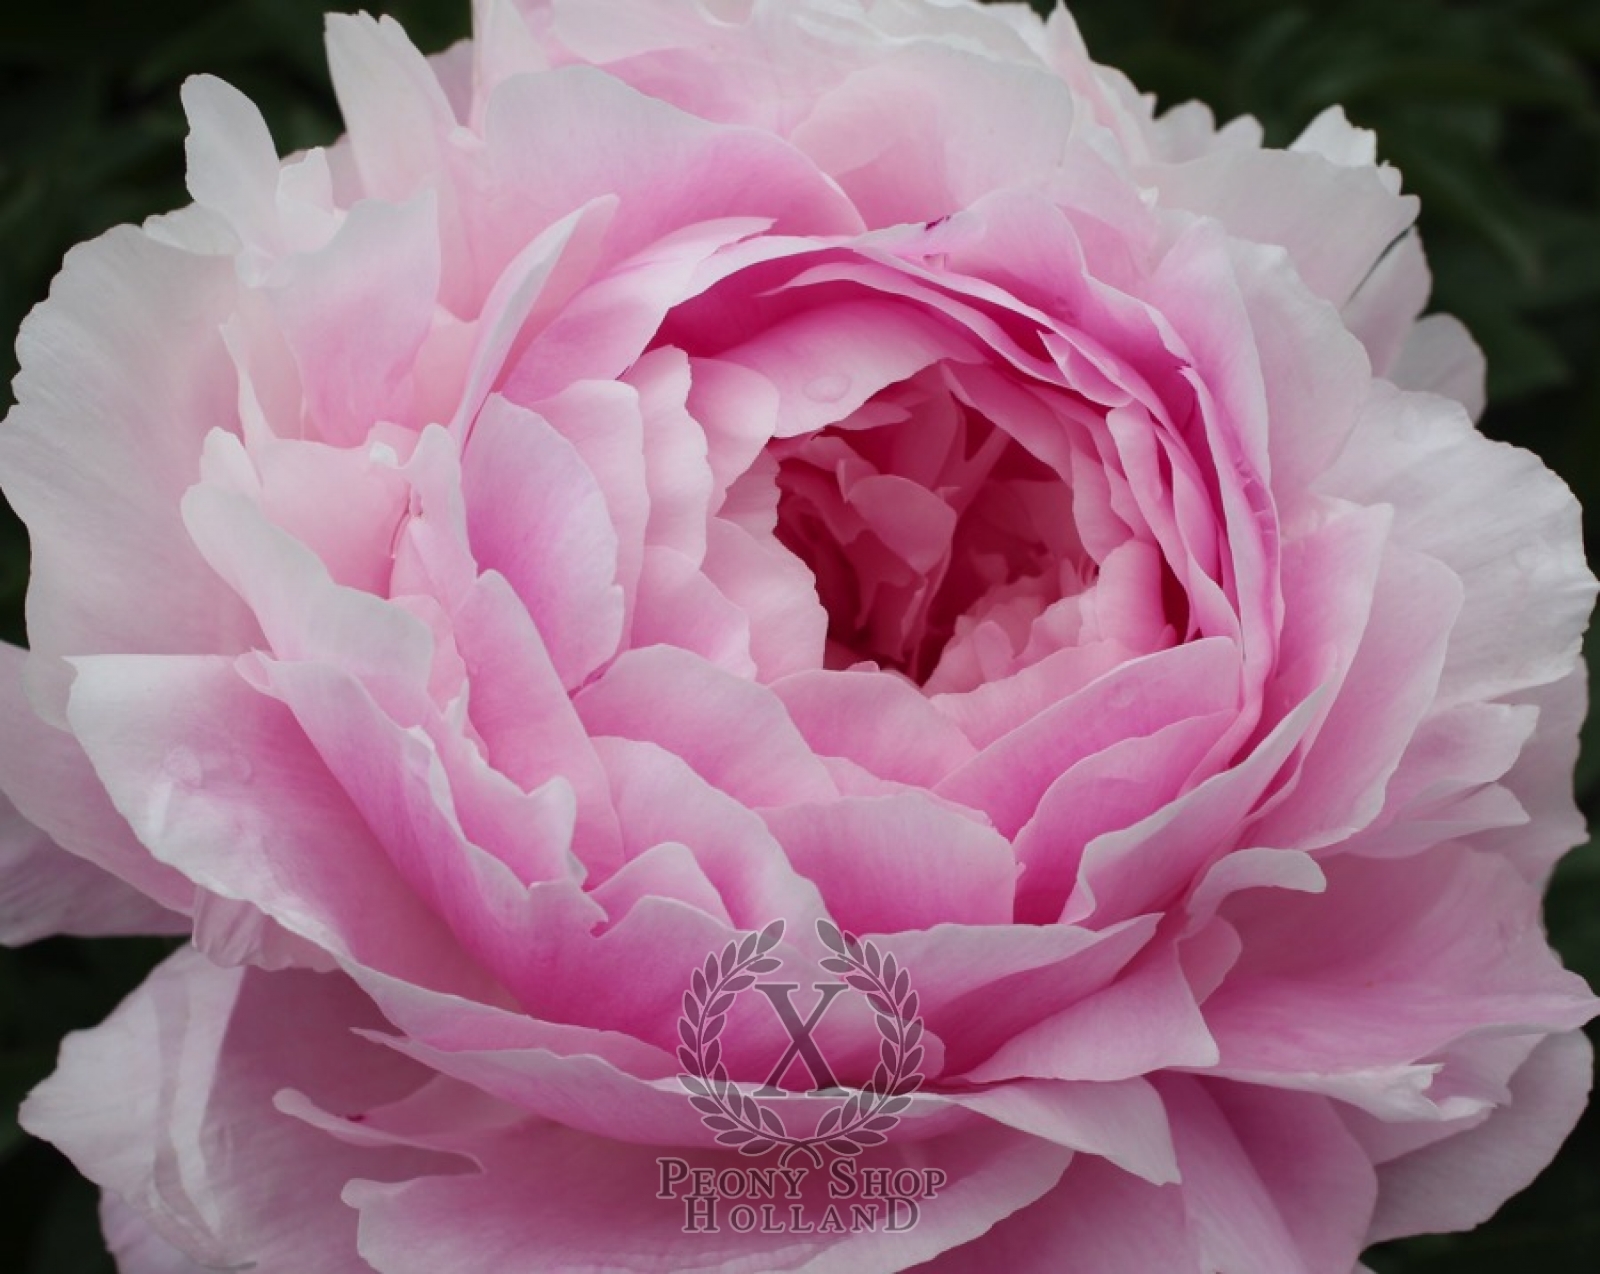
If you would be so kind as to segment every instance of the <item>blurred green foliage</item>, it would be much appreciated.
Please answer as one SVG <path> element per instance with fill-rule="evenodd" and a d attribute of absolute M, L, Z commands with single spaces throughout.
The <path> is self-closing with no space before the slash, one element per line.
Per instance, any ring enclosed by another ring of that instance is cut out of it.
<path fill-rule="evenodd" d="M 1340 0 L 1324 4 L 1267 0 L 1080 0 L 1073 7 L 1092 52 L 1168 104 L 1199 97 L 1225 119 L 1245 112 L 1261 118 L 1274 145 L 1286 142 L 1325 105 L 1341 102 L 1355 121 L 1378 131 L 1382 151 L 1423 201 L 1422 227 L 1435 275 L 1435 305 L 1464 319 L 1490 357 L 1488 433 L 1539 451 L 1592 509 L 1600 505 L 1600 8 L 1593 0 Z M 339 130 L 320 40 L 324 0 L 6 0 L 0 8 L 0 384 L 16 370 L 9 339 L 74 242 L 185 202 L 179 84 L 192 72 L 220 74 L 259 103 L 283 152 L 330 140 Z M 21 1274 L 103 1274 L 111 1269 L 97 1231 L 94 1193 L 53 1150 L 20 1134 L 13 1115 L 21 1096 L 51 1068 L 61 1034 L 100 1021 L 166 949 L 157 941 L 48 942 L 0 954 L 0 1198 L 10 1219 L 0 1232 L 0 1267 Z M 1600 1246 L 1600 1119 L 1592 1110 L 1550 1171 L 1489 1224 L 1470 1234 L 1388 1244 L 1367 1258 L 1378 1274 L 1497 1274 L 1515 1263 L 1550 1274 L 1590 1271 Z M 1593 843 L 1572 854 L 1559 871 L 1546 912 L 1552 936 L 1570 965 L 1600 984 L 1600 849 Z M 379 0 L 364 7 L 397 15 L 423 49 L 439 49 L 466 32 L 468 0 Z M 0 512 L 0 636 L 20 642 L 27 539 L 10 514 Z M 1600 737 L 1589 730 L 1579 773 L 1579 794 L 1591 818 L 1600 804 Z"/>

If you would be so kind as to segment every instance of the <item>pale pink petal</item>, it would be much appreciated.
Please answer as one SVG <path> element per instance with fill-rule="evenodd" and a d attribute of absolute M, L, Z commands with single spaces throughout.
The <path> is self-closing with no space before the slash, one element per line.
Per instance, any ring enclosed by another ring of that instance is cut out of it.
<path fill-rule="evenodd" d="M 212 76 L 196 76 L 185 82 L 181 95 L 191 129 L 186 145 L 189 189 L 197 204 L 212 209 L 226 219 L 245 245 L 271 249 L 278 230 L 277 201 L 280 165 L 276 149 L 262 117 L 252 102 L 235 88 Z"/>
<path fill-rule="evenodd" d="M 1200 1274 L 1206 1267 L 1178 1185 L 1154 1186 L 1091 1155 L 1077 1154 L 1058 1185 L 1037 1202 L 997 1224 L 976 1241 L 944 1252 L 935 1260 L 917 1268 L 919 1274 L 984 1274 L 996 1270 L 1026 1274 L 1058 1274 L 1062 1271 L 1093 1271 L 1098 1274 Z"/>
<path fill-rule="evenodd" d="M 472 348 L 451 423 L 453 432 L 461 436 L 516 359 L 551 324 L 559 321 L 581 286 L 588 281 L 599 256 L 601 240 L 615 210 L 615 199 L 600 196 L 547 228 L 523 248 L 498 276 L 472 326 Z"/>
<path fill-rule="evenodd" d="M 1237 237 L 1286 248 L 1301 278 L 1314 293 L 1337 306 L 1347 302 L 1384 251 L 1416 219 L 1417 198 L 1397 195 L 1372 166 L 1344 166 L 1307 151 L 1225 150 L 1179 164 L 1148 170 L 1163 205 L 1217 218 Z M 1331 218 L 1340 226 L 1339 234 L 1326 233 Z"/>
<path fill-rule="evenodd" d="M 751 621 L 746 612 L 732 602 L 687 558 L 673 550 L 653 546 L 647 550 L 629 639 L 637 646 L 667 645 L 684 649 L 740 678 L 753 679 L 758 667 L 751 657 Z"/>
<path fill-rule="evenodd" d="M 759 539 L 743 528 L 719 517 L 708 524 L 704 570 L 707 578 L 744 615 L 749 627 L 749 651 L 761 679 L 769 682 L 794 673 L 817 669 L 822 665 L 828 618 L 818 600 L 814 577 L 793 554 L 769 535 Z"/>
<path fill-rule="evenodd" d="M 780 1247 L 760 1232 L 740 1235 L 721 1222 L 717 1234 L 686 1233 L 683 1201 L 657 1198 L 661 1173 L 655 1152 L 542 1125 L 502 1139 L 484 1153 L 484 1173 L 461 1177 L 424 1179 L 397 1186 L 354 1184 L 345 1195 L 361 1215 L 360 1253 L 382 1274 L 408 1274 L 528 1262 L 577 1274 L 619 1271 L 656 1274 L 697 1269 L 743 1274 L 777 1270 L 837 1274 L 890 1274 L 978 1236 L 995 1222 L 1042 1196 L 1059 1177 L 1071 1153 L 1042 1140 L 991 1127 L 943 1139 L 937 1161 L 950 1178 L 903 1234 L 854 1233 L 789 1235 Z M 819 1220 L 825 1208 L 821 1174 L 809 1176 L 801 1200 Z M 727 1165 L 739 1157 L 688 1151 L 683 1156 L 697 1166 Z M 891 1147 L 867 1160 L 898 1166 L 900 1152 Z M 471 1228 L 455 1223 L 465 1214 L 474 1218 Z"/>
<path fill-rule="evenodd" d="M 915 971 L 915 984 L 927 1028 L 946 1044 L 944 1075 L 959 1076 L 973 1070 L 1019 1033 L 1052 1020 L 1070 1005 L 1097 1000 L 1151 940 L 1156 918 L 1144 917 L 1097 932 L 1061 925 L 945 926 L 882 937 L 879 944 L 894 954 L 904 968 Z M 1125 1002 L 1159 1002 L 1138 984 L 1118 996 Z M 1154 1022 L 1134 1047 L 1168 1041 Z M 1121 1049 L 1117 1041 L 1082 1041 L 1090 1051 L 1100 1042 L 1115 1053 Z M 1199 1020 L 1191 1011 L 1189 1025 Z"/>
<path fill-rule="evenodd" d="M 1439 394 L 1460 402 L 1474 421 L 1481 416 L 1486 400 L 1485 384 L 1486 368 L 1484 355 L 1465 326 L 1452 315 L 1428 315 L 1414 325 L 1387 375 L 1403 389 Z"/>
<path fill-rule="evenodd" d="M 63 866 L 66 877 L 87 888 L 87 877 L 96 867 L 147 897 L 155 909 L 186 914 L 194 909 L 196 893 L 193 883 L 172 868 L 151 859 L 98 780 L 81 741 L 67 730 L 44 723 L 30 702 L 22 680 L 27 662 L 45 657 L 0 644 L 0 715 L 6 726 L 0 740 L 0 781 L 7 801 L 26 822 L 10 852 L 25 854 L 17 869 L 45 867 L 50 860 L 36 855 L 51 852 L 80 862 L 82 867 Z M 34 884 L 21 883 L 16 887 L 55 895 L 60 887 L 45 877 L 34 876 Z M 60 849 L 44 850 L 32 841 L 30 826 Z M 94 893 L 115 895 L 117 889 L 96 883 Z"/>
<path fill-rule="evenodd" d="M 703 559 L 713 480 L 708 463 L 708 444 L 703 427 L 689 414 L 687 403 L 695 382 L 687 358 L 676 350 L 665 348 L 647 354 L 628 371 L 628 382 L 639 391 L 644 422 L 643 453 L 649 491 L 647 503 L 647 543 L 673 548 L 695 562 Z"/>
<path fill-rule="evenodd" d="M 1022 182 L 1057 163 L 1073 131 L 1076 103 L 1064 84 L 1041 70 L 1001 63 L 954 48 L 923 41 L 850 76 L 839 88 L 823 96 L 812 114 L 793 134 L 794 142 L 841 184 L 871 227 L 932 220 L 963 207 L 990 191 Z M 1032 121 L 1026 130 L 1010 126 L 1017 118 Z M 878 120 L 879 128 L 862 128 L 862 119 Z"/>
<path fill-rule="evenodd" d="M 1521 696 L 1537 711 L 1536 728 L 1510 769 L 1498 776 L 1529 819 L 1527 825 L 1504 830 L 1492 829 L 1475 836 L 1472 843 L 1506 858 L 1536 888 L 1544 889 L 1560 855 L 1583 842 L 1587 834 L 1584 816 L 1576 807 L 1570 777 L 1578 757 L 1579 733 L 1588 702 L 1586 664 L 1580 660 L 1566 678 Z"/>
<path fill-rule="evenodd" d="M 949 1100 L 1004 1124 L 1113 1163 L 1117 1167 L 1157 1186 L 1179 1182 L 1178 1164 L 1162 1100 L 1148 1081 L 1138 1077 L 1120 1081 L 1093 1082 L 1017 1080 L 954 1094 Z"/>
<path fill-rule="evenodd" d="M 260 506 L 209 483 L 194 487 L 183 500 L 184 520 L 206 560 L 249 604 L 267 646 L 280 658 L 330 661 L 379 683 L 390 682 L 401 692 L 429 686 L 437 648 L 426 625 L 405 610 L 368 593 L 334 583 L 326 566 L 309 548 L 269 522 Z M 234 440 L 215 434 L 213 451 L 236 448 Z"/>
<path fill-rule="evenodd" d="M 311 549 L 337 584 L 380 595 L 388 590 L 394 564 L 391 549 L 394 529 L 406 512 L 411 491 L 399 469 L 363 450 L 333 448 L 319 442 L 271 439 L 251 448 L 250 455 L 259 483 L 260 501 L 265 517 Z"/>
<path fill-rule="evenodd" d="M 1463 408 L 1442 398 L 1395 391 L 1378 382 L 1358 428 L 1335 466 L 1318 484 L 1324 491 L 1367 504 L 1389 503 L 1395 509 L 1394 536 L 1400 545 L 1435 557 L 1462 577 L 1464 601 L 1441 676 L 1440 705 L 1493 698 L 1556 680 L 1571 670 L 1595 595 L 1595 582 L 1582 557 L 1578 505 L 1563 483 L 1530 454 L 1485 438 L 1473 429 Z"/>
<path fill-rule="evenodd" d="M 1390 246 L 1340 312 L 1345 324 L 1366 348 L 1374 374 L 1395 379 L 1406 388 L 1423 389 L 1430 386 L 1398 381 L 1399 365 L 1406 348 L 1414 342 L 1423 326 L 1433 326 L 1434 318 L 1417 320 L 1425 306 L 1432 281 L 1418 234 L 1413 229 Z"/>
<path fill-rule="evenodd" d="M 730 216 L 771 216 L 779 233 L 842 234 L 861 229 L 859 217 L 842 194 L 798 152 L 770 134 L 714 126 L 640 94 L 588 67 L 568 67 L 541 74 L 515 77 L 498 86 L 488 100 L 483 126 L 490 180 L 497 193 L 493 215 L 473 231 L 484 264 L 493 269 L 547 224 L 597 195 L 614 193 L 622 199 L 609 243 L 619 258 L 684 225 Z"/>
<path fill-rule="evenodd" d="M 43 832 L 26 821 L 5 797 L 0 795 L 0 942 L 19 946 L 53 934 L 96 935 L 151 933 L 187 933 L 189 919 L 166 909 L 96 865 L 59 847 Z"/>
<path fill-rule="evenodd" d="M 1114 983 L 1016 1033 L 966 1077 L 979 1083 L 1017 1078 L 1065 1080 L 1116 1081 L 1171 1067 L 1207 1068 L 1217 1063 L 1218 1051 L 1178 957 L 1176 944 L 1152 944 L 1124 969 Z"/>
<path fill-rule="evenodd" d="M 363 1151 L 346 1148 L 273 1109 L 273 1094 L 282 1087 L 302 1088 L 336 1109 L 353 1111 L 392 1100 L 420 1084 L 427 1072 L 383 1049 L 357 1039 L 350 1027 L 379 1019 L 350 983 L 331 975 L 223 971 L 189 950 L 172 957 L 100 1027 L 68 1037 L 59 1070 L 31 1094 L 20 1115 L 28 1130 L 55 1142 L 98 1184 L 136 1211 L 157 1238 L 208 1268 L 251 1262 L 262 1268 L 340 1274 L 362 1268 L 355 1252 L 355 1217 L 340 1203 L 340 1190 L 353 1177 L 405 1178 L 421 1171 L 451 1171 L 451 1158 L 408 1151 Z M 296 1026 L 291 1033 L 281 1029 L 287 1014 Z"/>
<path fill-rule="evenodd" d="M 642 572 L 651 506 L 644 445 L 652 423 L 646 421 L 640 395 L 629 385 L 606 382 L 577 382 L 555 397 L 539 403 L 535 415 L 569 443 L 587 473 L 574 469 L 574 484 L 590 478 L 604 499 L 604 516 L 612 532 L 603 545 L 560 541 L 552 551 L 586 549 L 592 554 L 586 561 L 603 562 L 611 538 L 616 540 L 615 582 L 622 591 L 625 628 Z M 529 530 L 532 537 L 563 531 L 562 520 L 582 521 L 571 509 L 551 511 L 550 519 Z M 542 482 L 557 464 L 571 464 L 565 455 L 560 460 L 542 458 L 536 470 Z M 501 450 L 501 463 L 511 458 Z M 477 524 L 469 513 L 469 526 Z"/>
<path fill-rule="evenodd" d="M 1381 1192 L 1368 1241 L 1413 1234 L 1468 1229 L 1488 1219 L 1508 1197 L 1523 1189 L 1548 1164 L 1583 1112 L 1593 1080 L 1593 1050 L 1584 1034 L 1576 1031 L 1546 1038 L 1511 1079 L 1507 1104 L 1494 1112 L 1487 1121 L 1447 1139 L 1382 1164 L 1378 1169 Z"/>
<path fill-rule="evenodd" d="M 716 890 L 733 926 L 756 931 L 778 917 L 802 929 L 826 913 L 815 886 L 800 873 L 756 814 L 700 777 L 680 758 L 655 745 L 617 738 L 596 739 L 596 751 L 604 761 L 626 850 L 630 856 L 655 845 L 669 843 L 685 845 Z"/>
<path fill-rule="evenodd" d="M 476 580 L 453 618 L 453 637 L 462 658 L 473 671 L 468 715 L 494 766 L 528 791 L 559 777 L 570 784 L 577 799 L 576 851 L 587 862 L 599 867 L 616 862 L 618 833 L 601 765 L 531 618 L 503 576 L 490 571 Z"/>
<path fill-rule="evenodd" d="M 578 381 L 638 375 L 641 384 L 650 359 L 641 357 L 656 336 L 669 310 L 692 291 L 691 280 L 708 257 L 771 226 L 771 218 L 730 216 L 693 224 L 648 243 L 577 293 L 528 344 L 505 370 L 499 389 L 514 402 L 537 403 Z M 616 198 L 608 194 L 594 197 L 609 208 Z"/>
<path fill-rule="evenodd" d="M 1580 979 L 1562 969 L 1545 943 L 1535 896 L 1506 863 L 1456 846 L 1445 846 L 1403 860 L 1379 861 L 1342 857 L 1324 862 L 1328 888 L 1320 894 L 1262 890 L 1235 896 L 1224 911 L 1244 939 L 1244 953 L 1227 980 L 1206 1002 L 1206 1016 L 1221 1046 L 1223 1070 L 1262 1082 L 1293 1084 L 1295 1074 L 1326 1075 L 1423 1060 L 1463 1036 L 1482 1031 L 1570 1030 L 1594 1015 L 1595 1003 Z"/>
<path fill-rule="evenodd" d="M 1432 701 L 1462 594 L 1458 577 L 1430 558 L 1390 550 L 1372 584 L 1366 627 L 1328 714 L 1300 762 L 1293 786 L 1280 805 L 1251 827 L 1251 838 L 1265 845 L 1317 847 L 1339 839 L 1370 821 L 1381 808 L 1386 784 Z"/>
<path fill-rule="evenodd" d="M 231 260 L 178 252 L 126 227 L 70 253 L 49 301 L 32 312 L 17 338 L 22 371 L 15 382 L 16 406 L 0 434 L 0 472 L 8 501 L 28 526 L 33 547 L 29 601 L 29 644 L 36 653 L 69 654 L 108 650 L 152 652 L 230 649 L 252 626 L 226 587 L 200 565 L 178 514 L 178 500 L 199 475 L 200 441 L 208 431 L 235 418 L 235 375 L 219 334 L 237 290 Z"/>
<path fill-rule="evenodd" d="M 1237 702 L 1237 654 L 1230 642 L 1209 639 L 1131 661 L 992 744 L 937 785 L 937 793 L 985 811 L 1003 834 L 1012 835 L 1033 815 L 1042 796 L 1056 777 L 1084 758 L 1129 736 L 1148 736 L 1173 722 L 1216 712 Z"/>
<path fill-rule="evenodd" d="M 328 17 L 326 35 L 329 67 L 356 165 L 367 193 L 376 198 L 398 202 L 433 184 L 440 169 L 444 143 L 457 120 L 432 68 L 392 18 L 374 19 L 366 15 L 333 14 Z"/>
<path fill-rule="evenodd" d="M 1121 740 L 1070 765 L 1046 790 L 1034 812 L 1012 838 L 1022 874 L 1018 882 L 1017 919 L 1023 923 L 1045 923 L 1059 920 L 1077 879 L 1085 848 L 1101 835 L 1128 828 L 1150 817 L 1196 783 L 1199 767 L 1233 719 L 1231 713 L 1217 712 L 1177 721 L 1143 737 Z"/>
<path fill-rule="evenodd" d="M 1167 1103 L 1185 1187 L 1184 1202 L 1208 1267 L 1240 1274 L 1349 1274 L 1363 1245 L 1378 1189 L 1372 1166 L 1327 1100 L 1171 1075 L 1157 1084 Z"/>
<path fill-rule="evenodd" d="M 849 417 L 880 389 L 906 379 L 940 359 L 973 360 L 971 349 L 945 327 L 918 310 L 874 298 L 804 310 L 786 321 L 776 323 L 730 347 L 712 349 L 720 359 L 763 375 L 777 391 L 779 410 L 774 433 L 781 438 L 807 434 Z"/>
<path fill-rule="evenodd" d="M 445 929 L 398 878 L 348 797 L 338 788 L 285 707 L 256 692 L 225 659 L 103 656 L 81 660 L 70 709 L 75 729 L 113 801 L 154 858 L 225 898 L 251 902 L 292 932 L 333 953 L 351 955 L 432 985 L 485 989 L 482 975 L 469 968 Z"/>
<path fill-rule="evenodd" d="M 1113 917 L 1135 915 L 1170 901 L 1236 844 L 1243 821 L 1267 790 L 1317 711 L 1319 696 L 1313 695 L 1296 707 L 1248 755 L 1129 828 L 1103 834 L 1086 846 L 1077 881 L 1062 918 L 1076 924 L 1093 916 L 1100 924 Z"/>
<path fill-rule="evenodd" d="M 206 1274 L 209 1267 L 195 1262 L 160 1236 L 138 1212 L 114 1192 L 103 1191 L 100 1203 L 100 1220 L 107 1247 L 116 1261 L 119 1274 Z"/>
<path fill-rule="evenodd" d="M 287 258 L 273 271 L 267 293 L 278 327 L 297 367 L 305 395 L 304 410 L 307 427 L 334 444 L 349 445 L 364 441 L 375 422 L 386 419 L 419 424 L 411 420 L 409 371 L 432 325 L 441 271 L 436 203 L 424 194 L 399 205 L 364 200 L 353 208 L 332 240 L 318 251 Z M 295 432 L 294 422 L 282 422 L 288 432 Z"/>

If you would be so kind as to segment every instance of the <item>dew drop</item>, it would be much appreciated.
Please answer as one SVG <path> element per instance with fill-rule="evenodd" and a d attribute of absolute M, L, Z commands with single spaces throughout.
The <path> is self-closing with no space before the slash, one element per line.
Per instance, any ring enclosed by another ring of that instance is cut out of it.
<path fill-rule="evenodd" d="M 192 788 L 200 786 L 204 782 L 205 773 L 203 765 L 199 757 L 192 749 L 185 746 L 179 746 L 170 749 L 164 760 L 164 769 L 168 777 L 181 786 Z"/>
<path fill-rule="evenodd" d="M 1397 440 L 1409 446 L 1422 446 L 1429 441 L 1434 432 L 1434 422 L 1425 411 L 1414 406 L 1408 405 L 1398 413 L 1394 426 L 1394 434 Z"/>
<path fill-rule="evenodd" d="M 1540 576 L 1546 572 L 1550 561 L 1549 549 L 1531 545 L 1518 548 L 1511 553 L 1511 563 L 1518 574 L 1530 577 Z"/>
<path fill-rule="evenodd" d="M 804 385 L 804 394 L 813 401 L 820 403 L 835 403 L 845 397 L 851 386 L 851 379 L 847 374 L 840 372 L 830 372 L 815 376 Z"/>
<path fill-rule="evenodd" d="M 246 784 L 252 779 L 254 771 L 253 764 L 247 755 L 242 752 L 232 752 L 229 756 L 223 772 L 228 779 L 237 784 Z"/>

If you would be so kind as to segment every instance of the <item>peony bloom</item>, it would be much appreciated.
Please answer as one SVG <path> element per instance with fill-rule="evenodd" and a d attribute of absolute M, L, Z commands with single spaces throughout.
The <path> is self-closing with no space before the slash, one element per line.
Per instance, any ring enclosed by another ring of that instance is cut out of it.
<path fill-rule="evenodd" d="M 22 1116 L 103 1188 L 105 1233 L 124 1274 L 251 1268 L 261 1274 L 730 1270 L 1350 1274 L 1371 1241 L 1477 1224 L 1548 1162 L 1587 1098 L 1593 997 L 1547 948 L 1538 905 L 1555 860 L 1583 834 L 1569 786 L 1585 692 L 1578 645 L 1594 595 L 1572 496 L 1533 456 L 1480 436 L 1481 360 L 1459 323 L 1420 315 L 1429 283 L 1408 198 L 1366 134 L 1330 110 L 1284 152 L 1192 105 L 1163 114 L 1084 51 L 1069 15 L 957 0 L 479 0 L 474 41 L 427 60 L 392 21 L 332 17 L 327 43 L 348 137 L 283 161 L 250 102 L 208 77 L 187 85 L 190 207 L 78 248 L 20 336 L 19 404 L 0 432 L 0 482 L 33 538 L 28 651 L 4 651 L 0 918 L 11 941 L 55 931 L 191 936 L 102 1027 L 72 1037 Z"/>

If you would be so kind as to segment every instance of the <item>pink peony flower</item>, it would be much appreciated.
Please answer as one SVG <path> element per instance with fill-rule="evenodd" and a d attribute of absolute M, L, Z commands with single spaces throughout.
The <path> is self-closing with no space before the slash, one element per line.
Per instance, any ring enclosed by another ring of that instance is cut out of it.
<path fill-rule="evenodd" d="M 1429 280 L 1398 176 L 1336 110 L 1281 152 L 1192 104 L 1164 114 L 1085 54 L 1069 15 L 955 0 L 480 0 L 475 41 L 426 60 L 392 21 L 332 17 L 327 44 L 349 137 L 282 162 L 253 106 L 214 78 L 187 85 L 191 207 L 78 248 L 20 336 L 19 404 L 0 433 L 0 476 L 34 543 L 28 652 L 4 652 L 2 916 L 12 941 L 54 931 L 192 935 L 102 1027 L 73 1037 L 22 1115 L 103 1188 L 105 1232 L 125 1274 L 758 1270 L 1349 1274 L 1371 1241 L 1477 1224 L 1548 1162 L 1586 1100 L 1593 998 L 1547 949 L 1538 902 L 1555 860 L 1583 834 L 1569 784 L 1585 690 L 1578 643 L 1594 596 L 1570 493 L 1530 455 L 1477 434 L 1482 364 L 1459 323 L 1420 315 Z"/>

